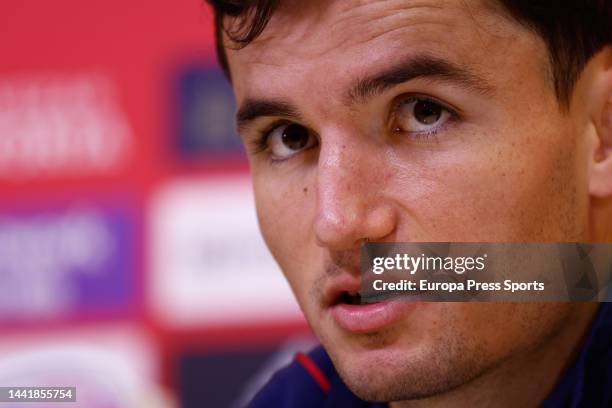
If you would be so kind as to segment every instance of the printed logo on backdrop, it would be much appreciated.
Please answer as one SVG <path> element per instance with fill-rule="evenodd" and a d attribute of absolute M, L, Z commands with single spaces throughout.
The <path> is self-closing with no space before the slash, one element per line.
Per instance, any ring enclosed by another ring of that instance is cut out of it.
<path fill-rule="evenodd" d="M 59 211 L 10 215 L 0 215 L 0 312 L 0 322 L 67 318 L 108 312 L 112 314 L 126 312 L 133 305 L 135 292 L 135 268 L 134 264 L 135 250 L 135 227 L 133 217 L 124 211 L 115 209 L 95 207 L 75 207 Z"/>
<path fill-rule="evenodd" d="M 211 324 L 250 323 L 265 320 L 283 320 L 301 318 L 301 314 L 287 283 L 277 265 L 267 249 L 259 230 L 254 206 L 251 182 L 248 176 L 239 176 L 207 178 L 202 180 L 175 180 L 162 185 L 152 197 L 149 216 L 150 234 L 148 253 L 151 275 L 148 280 L 150 287 L 147 291 L 153 315 L 163 324 L 176 327 L 190 327 Z"/>
<path fill-rule="evenodd" d="M 0 340 L 0 383 L 2 387 L 14 387 L 18 389 L 28 386 L 44 387 L 54 389 L 74 386 L 72 395 L 77 401 L 60 403 L 53 403 L 45 401 L 30 402 L 22 401 L 13 403 L 4 401 L 0 402 L 2 408 L 68 407 L 73 408 L 127 408 L 131 407 L 164 408 L 175 407 L 157 384 L 159 376 L 159 357 L 152 339 L 131 325 L 106 325 L 102 328 L 79 328 L 32 334 L 4 334 Z"/>
<path fill-rule="evenodd" d="M 0 78 L 0 181 L 23 182 L 39 178 L 67 178 L 103 175 L 114 172 L 126 161 L 133 136 L 128 120 L 121 107 L 116 85 L 111 78 L 98 73 L 85 73 L 76 75 L 61 74 L 51 75 L 36 74 Z"/>
<path fill-rule="evenodd" d="M 180 154 L 185 157 L 196 158 L 218 153 L 242 153 L 240 140 L 235 130 L 234 119 L 236 106 L 232 90 L 221 70 L 215 66 L 206 68 L 198 67 L 190 67 L 183 70 L 177 77 L 176 87 L 178 108 L 176 122 L 176 146 Z"/>

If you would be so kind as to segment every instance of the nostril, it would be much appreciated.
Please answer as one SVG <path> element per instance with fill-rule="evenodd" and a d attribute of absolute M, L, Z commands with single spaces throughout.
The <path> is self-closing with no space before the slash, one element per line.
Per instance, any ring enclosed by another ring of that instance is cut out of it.
<path fill-rule="evenodd" d="M 316 214 L 314 228 L 317 244 L 322 247 L 334 250 L 350 250 L 360 246 L 365 237 L 374 241 L 384 239 L 395 230 L 398 220 L 395 207 L 391 199 L 372 193 L 364 187 L 362 191 L 354 185 L 350 186 L 346 183 L 341 185 L 330 177 L 326 179 L 319 178 Z"/>

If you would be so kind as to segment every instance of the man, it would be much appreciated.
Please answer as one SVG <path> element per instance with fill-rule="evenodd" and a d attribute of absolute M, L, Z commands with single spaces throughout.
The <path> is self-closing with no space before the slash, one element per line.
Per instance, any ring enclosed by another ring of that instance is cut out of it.
<path fill-rule="evenodd" d="M 251 406 L 376 406 L 413 407 L 461 407 L 612 406 L 612 316 L 609 306 L 592 303 L 420 303 L 398 315 L 385 303 L 375 307 L 347 301 L 359 290 L 359 247 L 365 242 L 451 241 L 500 242 L 551 242 L 612 241 L 612 5 L 610 1 L 413 0 L 329 1 L 263 0 L 255 1 L 211 1 L 215 9 L 219 57 L 232 83 L 238 103 L 237 123 L 249 155 L 259 220 L 264 238 L 288 280 L 305 315 L 323 345 L 309 356 L 299 355 L 294 364 L 277 374 L 253 401 Z"/>

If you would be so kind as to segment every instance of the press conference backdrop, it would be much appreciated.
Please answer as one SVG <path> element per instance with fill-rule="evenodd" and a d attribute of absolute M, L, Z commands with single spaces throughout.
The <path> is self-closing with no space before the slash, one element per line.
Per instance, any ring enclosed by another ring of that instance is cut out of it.
<path fill-rule="evenodd" d="M 201 0 L 129 0 L 81 1 L 1 0 L 0 11 L 0 386 L 77 386 L 77 407 L 210 407 L 241 406 L 274 369 L 291 358 L 296 349 L 307 349 L 313 341 L 288 287 L 260 237 L 253 206 L 248 167 L 233 124 L 234 98 L 215 61 L 211 13 Z"/>

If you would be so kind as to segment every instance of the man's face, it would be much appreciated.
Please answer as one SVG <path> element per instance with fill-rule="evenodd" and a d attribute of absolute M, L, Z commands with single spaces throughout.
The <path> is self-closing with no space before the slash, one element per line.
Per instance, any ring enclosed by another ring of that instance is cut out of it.
<path fill-rule="evenodd" d="M 327 1 L 291 2 L 279 9 L 259 38 L 242 50 L 226 50 L 239 109 L 241 133 L 249 152 L 260 225 L 268 245 L 287 278 L 307 318 L 347 384 L 361 397 L 374 400 L 395 400 L 432 395 L 467 382 L 509 357 L 534 349 L 563 324 L 571 312 L 571 304 L 522 304 L 418 303 L 391 317 L 386 304 L 376 310 L 340 309 L 342 293 L 359 290 L 359 248 L 364 241 L 580 241 L 588 238 L 588 207 L 586 149 L 578 131 L 578 112 L 562 113 L 552 87 L 546 46 L 534 33 L 507 18 L 490 5 L 461 1 L 387 1 Z"/>

